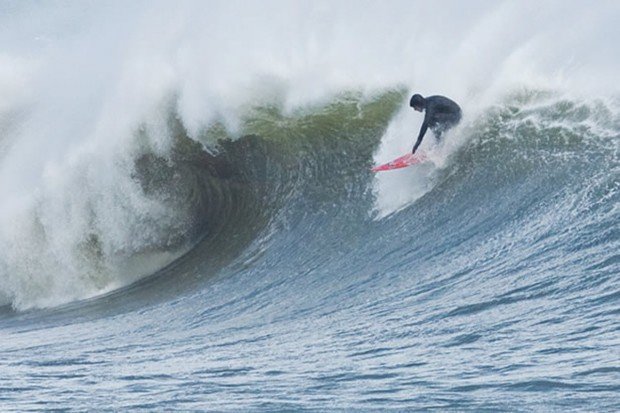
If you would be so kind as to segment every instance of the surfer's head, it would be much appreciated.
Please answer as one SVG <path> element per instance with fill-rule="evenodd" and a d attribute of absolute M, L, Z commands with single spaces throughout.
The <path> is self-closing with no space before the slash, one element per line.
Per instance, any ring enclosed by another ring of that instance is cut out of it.
<path fill-rule="evenodd" d="M 425 101 L 424 97 L 419 94 L 414 94 L 411 98 L 410 102 L 410 106 L 415 110 L 420 112 L 424 109 L 425 105 Z"/>

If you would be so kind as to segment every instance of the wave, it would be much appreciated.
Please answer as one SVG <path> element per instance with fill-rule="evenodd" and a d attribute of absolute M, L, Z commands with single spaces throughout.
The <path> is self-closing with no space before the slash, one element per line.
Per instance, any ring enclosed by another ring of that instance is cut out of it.
<path fill-rule="evenodd" d="M 145 144 L 133 155 L 129 186 L 140 199 L 142 210 L 129 203 L 106 204 L 106 210 L 92 207 L 102 194 L 86 192 L 80 209 L 30 210 L 29 229 L 11 237 L 14 246 L 4 249 L 2 290 L 15 308 L 43 307 L 94 296 L 118 289 L 171 264 L 183 268 L 197 259 L 222 264 L 245 254 L 245 261 L 251 261 L 257 245 L 263 245 L 268 238 L 297 224 L 305 214 L 324 210 L 329 217 L 342 209 L 353 211 L 361 222 L 381 218 L 407 207 L 415 208 L 419 232 L 485 236 L 497 243 L 498 229 L 520 225 L 519 236 L 514 233 L 508 243 L 522 242 L 525 237 L 533 244 L 542 230 L 558 234 L 588 225 L 613 227 L 619 165 L 617 157 L 618 116 L 604 100 L 574 101 L 556 94 L 530 91 L 514 94 L 445 138 L 454 142 L 434 149 L 430 139 L 426 142 L 433 164 L 376 176 L 369 173 L 373 153 L 402 119 L 398 113 L 408 95 L 397 88 L 369 99 L 358 93 L 345 93 L 327 105 L 288 114 L 276 106 L 255 107 L 243 123 L 243 138 L 233 139 L 217 124 L 193 141 L 171 107 L 167 125 L 174 142 L 164 157 Z M 420 196 L 411 198 L 411 181 L 425 181 L 425 190 Z M 136 142 L 149 142 L 146 129 L 140 128 L 135 134 Z M 381 211 L 387 205 L 382 198 L 399 199 L 400 204 Z M 31 248 L 52 252 L 32 258 Z M 202 142 L 220 142 L 208 151 Z M 109 213 L 121 214 L 122 220 L 111 220 Z M 376 190 L 385 181 L 391 186 Z M 179 277 L 164 270 L 166 277 Z M 410 198 L 399 197 L 404 191 Z"/>
<path fill-rule="evenodd" d="M 574 36 L 560 36 L 567 21 L 580 28 L 583 17 L 577 8 L 561 7 L 564 24 L 556 24 L 557 7 L 506 3 L 492 8 L 475 1 L 461 19 L 451 18 L 452 7 L 434 9 L 399 1 L 388 7 L 370 1 L 363 10 L 348 3 L 295 5 L 273 1 L 274 16 L 261 12 L 264 6 L 217 3 L 186 2 L 174 7 L 159 2 L 152 6 L 138 2 L 128 7 L 117 4 L 73 6 L 50 14 L 55 5 L 36 7 L 27 3 L 7 11 L 3 18 L 0 92 L 4 97 L 0 111 L 0 300 L 18 309 L 53 306 L 111 292 L 199 254 L 206 260 L 226 261 L 299 221 L 309 211 L 324 211 L 327 216 L 355 210 L 362 222 L 381 222 L 404 208 L 415 208 L 421 223 L 442 221 L 476 234 L 501 220 L 491 209 L 513 219 L 548 216 L 557 202 L 566 218 L 602 207 L 597 219 L 614 227 L 609 206 L 616 199 L 618 119 L 613 79 L 615 46 L 602 35 L 616 14 L 613 5 L 603 4 L 590 17 L 600 30 L 577 29 Z M 371 163 L 406 149 L 421 120 L 408 110 L 406 100 L 412 90 L 447 94 L 466 106 L 464 123 L 436 148 L 424 142 L 433 162 L 421 168 L 375 177 L 367 170 Z M 589 64 L 570 63 L 576 48 L 589 57 Z M 575 228 L 562 218 L 547 217 L 550 226 Z M 239 29 L 222 38 L 222 25 Z M 521 207 L 539 205 L 538 212 Z M 420 225 L 421 234 L 432 230 Z"/>
<path fill-rule="evenodd" d="M 269 106 L 255 108 L 243 127 L 246 133 L 242 139 L 230 139 L 217 124 L 193 141 L 171 108 L 166 125 L 174 141 L 166 154 L 158 154 L 150 144 L 147 128 L 138 128 L 134 136 L 138 150 L 126 159 L 133 164 L 123 166 L 126 175 L 107 185 L 108 193 L 101 193 L 102 188 L 83 186 L 82 167 L 88 175 L 91 165 L 72 165 L 66 176 L 55 176 L 63 183 L 52 185 L 56 197 L 61 189 L 71 203 L 64 197 L 39 200 L 47 209 L 34 208 L 23 211 L 17 226 L 4 221 L 3 234 L 6 242 L 2 262 L 5 273 L 1 289 L 16 308 L 43 307 L 99 295 L 126 285 L 167 265 L 197 246 L 224 243 L 236 251 L 267 225 L 301 188 L 315 187 L 317 197 L 327 197 L 331 192 L 353 185 L 333 170 L 337 162 L 358 165 L 369 162 L 370 151 L 402 97 L 402 92 L 395 91 L 367 100 L 355 94 L 338 98 L 330 105 L 306 112 L 286 116 L 277 108 Z M 212 142 L 218 138 L 218 145 L 207 151 L 200 141 Z M 33 257 L 29 252 L 33 249 L 49 253 Z M 352 170 L 347 167 L 347 177 L 351 177 Z M 207 253 L 205 259 L 218 259 Z"/>

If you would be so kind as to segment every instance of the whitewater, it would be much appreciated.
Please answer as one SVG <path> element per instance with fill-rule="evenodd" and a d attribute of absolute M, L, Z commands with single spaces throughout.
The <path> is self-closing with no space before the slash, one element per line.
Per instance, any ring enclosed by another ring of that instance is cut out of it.
<path fill-rule="evenodd" d="M 618 85 L 620 4 L 616 1 L 265 1 L 0 2 L 0 410 L 5 411 L 575 411 L 620 411 L 620 89 Z M 412 93 L 448 95 L 463 107 L 463 121 L 436 143 L 430 131 L 421 146 L 430 162 L 396 171 L 372 174 L 370 168 L 410 151 L 424 117 L 407 106 Z"/>

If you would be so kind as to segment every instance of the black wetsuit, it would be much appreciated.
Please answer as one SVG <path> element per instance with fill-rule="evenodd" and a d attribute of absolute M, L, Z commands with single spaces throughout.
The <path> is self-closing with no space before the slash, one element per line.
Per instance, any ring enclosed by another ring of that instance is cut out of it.
<path fill-rule="evenodd" d="M 461 118 L 461 109 L 458 104 L 450 99 L 443 96 L 430 96 L 425 99 L 425 117 L 417 140 L 412 152 L 415 152 L 420 144 L 428 128 L 432 130 L 435 137 L 439 140 L 444 132 L 458 124 Z"/>

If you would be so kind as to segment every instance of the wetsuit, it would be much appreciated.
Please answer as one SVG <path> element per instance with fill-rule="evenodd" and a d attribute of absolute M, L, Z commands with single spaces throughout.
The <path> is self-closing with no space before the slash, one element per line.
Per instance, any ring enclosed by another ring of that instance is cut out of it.
<path fill-rule="evenodd" d="M 443 96 L 431 96 L 424 99 L 425 105 L 424 104 L 425 116 L 424 121 L 421 127 L 420 132 L 412 152 L 415 153 L 429 127 L 432 131 L 436 139 L 440 139 L 442 134 L 449 129 L 455 126 L 461 120 L 461 109 L 458 104 L 450 99 Z"/>

